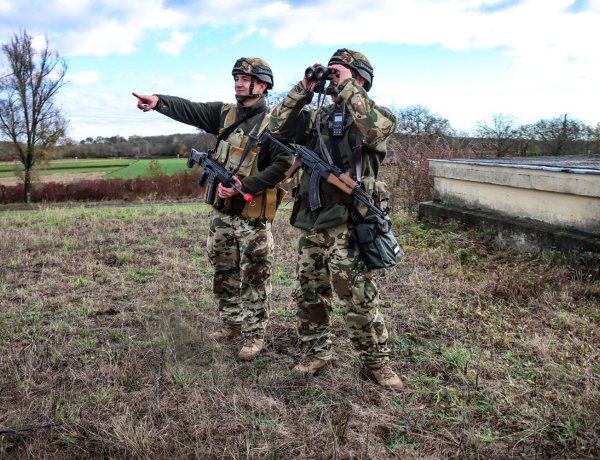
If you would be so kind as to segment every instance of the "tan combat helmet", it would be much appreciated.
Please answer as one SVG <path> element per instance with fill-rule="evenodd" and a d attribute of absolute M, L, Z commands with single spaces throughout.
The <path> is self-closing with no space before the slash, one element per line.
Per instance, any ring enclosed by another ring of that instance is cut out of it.
<path fill-rule="evenodd" d="M 328 65 L 337 64 L 345 65 L 357 73 L 366 80 L 363 86 L 365 91 L 369 91 L 372 85 L 373 77 L 373 69 L 369 61 L 365 55 L 359 52 L 343 48 L 336 51 L 331 58 Z"/>
<path fill-rule="evenodd" d="M 255 57 L 242 57 L 235 62 L 232 72 L 232 76 L 241 73 L 250 75 L 267 84 L 267 89 L 272 89 L 273 85 L 273 74 L 271 68 L 265 60 Z"/>

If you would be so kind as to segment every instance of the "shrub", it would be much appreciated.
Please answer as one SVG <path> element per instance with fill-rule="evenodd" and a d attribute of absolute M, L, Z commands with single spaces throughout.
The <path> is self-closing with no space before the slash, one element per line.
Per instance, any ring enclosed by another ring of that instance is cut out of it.
<path fill-rule="evenodd" d="M 444 137 L 412 136 L 392 136 L 388 142 L 388 155 L 382 168 L 382 177 L 391 187 L 391 203 L 393 207 L 400 207 L 406 209 L 411 214 L 417 213 L 419 202 L 430 201 L 433 197 L 433 179 L 429 174 L 429 159 L 468 157 L 474 156 L 470 150 L 462 147 L 451 146 L 448 139 Z"/>
<path fill-rule="evenodd" d="M 197 175 L 189 172 L 184 172 L 170 176 L 162 175 L 147 177 L 140 177 L 133 179 L 107 179 L 85 180 L 69 183 L 51 182 L 36 184 L 32 196 L 33 202 L 97 201 L 108 200 L 122 200 L 131 201 L 137 199 L 172 199 L 199 196 L 200 189 L 197 184 Z M 23 200 L 22 184 L 13 186 L 0 186 L 0 203 L 5 204 L 19 202 Z"/>

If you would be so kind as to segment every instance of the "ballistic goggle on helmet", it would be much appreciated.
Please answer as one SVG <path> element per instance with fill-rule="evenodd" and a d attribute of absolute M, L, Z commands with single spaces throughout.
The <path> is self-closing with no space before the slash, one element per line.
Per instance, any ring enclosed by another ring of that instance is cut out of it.
<path fill-rule="evenodd" d="M 271 68 L 265 60 L 254 57 L 244 57 L 237 60 L 234 65 L 232 72 L 232 75 L 240 74 L 247 74 L 255 77 L 262 82 L 267 83 L 267 89 L 272 89 L 273 85 L 273 76 Z"/>
<path fill-rule="evenodd" d="M 365 55 L 359 52 L 344 48 L 342 49 L 338 49 L 333 55 L 329 61 L 328 66 L 335 64 L 341 64 L 348 67 L 365 79 L 365 83 L 363 87 L 365 91 L 369 91 L 372 85 L 373 77 L 373 69 L 369 61 Z"/>

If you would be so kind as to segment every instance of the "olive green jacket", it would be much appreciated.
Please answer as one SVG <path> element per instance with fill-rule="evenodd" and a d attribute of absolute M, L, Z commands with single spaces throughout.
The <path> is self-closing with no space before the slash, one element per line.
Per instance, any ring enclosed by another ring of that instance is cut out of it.
<path fill-rule="evenodd" d="M 199 128 L 211 134 L 218 135 L 219 131 L 223 127 L 227 113 L 227 104 L 219 102 L 200 103 L 177 97 L 157 94 L 159 101 L 154 110 L 173 119 Z M 292 165 L 293 157 L 287 151 L 270 140 L 266 139 L 265 141 L 259 140 L 259 151 L 257 163 L 258 173 L 241 179 L 244 191 L 253 195 L 263 192 L 269 188 L 273 188 L 285 178 L 285 171 Z M 265 105 L 265 101 L 262 97 L 254 105 L 247 107 L 237 104 L 237 121 L 256 108 Z M 240 124 L 237 129 L 248 135 L 260 119 L 259 113 Z"/>
<path fill-rule="evenodd" d="M 369 193 L 376 194 L 376 182 L 380 165 L 387 153 L 386 141 L 389 135 L 394 132 L 396 125 L 395 117 L 388 109 L 376 105 L 368 96 L 366 92 L 352 77 L 341 82 L 338 88 L 339 95 L 346 105 L 346 113 L 343 134 L 341 138 L 331 138 L 330 131 L 332 117 L 336 107 L 332 105 L 321 107 L 319 115 L 321 122 L 321 136 L 318 140 L 316 130 L 317 110 L 308 110 L 304 107 L 311 102 L 314 94 L 303 88 L 300 83 L 294 86 L 280 104 L 272 111 L 269 128 L 277 136 L 288 141 L 311 148 L 323 158 L 328 158 L 322 153 L 321 140 L 329 152 L 333 153 L 332 144 L 337 142 L 339 154 L 338 160 L 344 163 L 336 165 L 356 180 L 355 151 L 362 151 L 362 167 L 360 180 Z M 309 204 L 309 175 L 303 174 L 295 198 L 294 208 L 291 218 L 291 224 L 299 228 L 318 230 L 350 222 L 351 214 L 349 205 L 353 204 L 351 198 L 324 180 L 320 181 L 321 208 L 311 211 Z"/>

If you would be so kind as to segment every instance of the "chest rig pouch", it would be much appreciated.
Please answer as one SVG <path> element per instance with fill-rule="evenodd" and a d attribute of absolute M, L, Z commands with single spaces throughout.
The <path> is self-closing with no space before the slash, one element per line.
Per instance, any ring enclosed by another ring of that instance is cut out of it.
<path fill-rule="evenodd" d="M 246 147 L 250 140 L 252 135 L 256 135 L 263 132 L 269 122 L 269 117 L 263 114 L 260 120 L 260 125 L 255 127 L 250 135 L 245 134 L 241 128 L 237 127 L 222 139 L 221 136 L 229 127 L 233 125 L 237 117 L 237 107 L 230 105 L 224 105 L 222 109 L 226 114 L 223 126 L 219 132 L 219 138 L 213 157 L 216 161 L 230 171 L 235 171 L 238 177 L 245 177 L 250 175 L 255 171 L 259 148 L 256 142 L 257 135 L 254 139 L 248 151 L 244 154 Z"/>
<path fill-rule="evenodd" d="M 219 132 L 219 139 L 213 157 L 216 161 L 227 169 L 234 172 L 241 179 L 258 173 L 258 163 L 259 147 L 257 141 L 269 123 L 269 117 L 265 110 L 257 112 L 263 114 L 248 136 L 242 129 L 237 127 L 227 135 L 227 130 L 234 124 L 238 114 L 236 105 L 223 105 L 222 113 L 226 112 L 224 123 Z M 273 219 L 284 194 L 274 188 L 255 194 L 251 202 L 247 203 L 240 197 L 235 196 L 224 201 L 223 212 L 243 215 L 244 217 L 265 220 Z"/>

